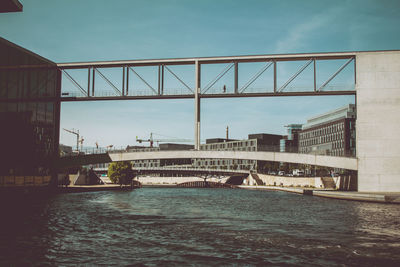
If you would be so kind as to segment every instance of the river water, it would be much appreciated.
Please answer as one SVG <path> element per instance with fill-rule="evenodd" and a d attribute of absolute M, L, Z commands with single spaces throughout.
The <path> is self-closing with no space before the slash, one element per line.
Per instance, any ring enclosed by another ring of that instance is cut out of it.
<path fill-rule="evenodd" d="M 113 265 L 166 266 L 186 265 L 242 266 L 265 265 L 290 266 L 400 266 L 400 206 L 335 200 L 280 192 L 233 189 L 142 188 L 134 191 L 119 191 L 64 194 L 47 197 L 26 199 L 12 204 L 5 202 L 1 203 L 0 244 L 0 266 L 36 265 L 40 266 Z"/>

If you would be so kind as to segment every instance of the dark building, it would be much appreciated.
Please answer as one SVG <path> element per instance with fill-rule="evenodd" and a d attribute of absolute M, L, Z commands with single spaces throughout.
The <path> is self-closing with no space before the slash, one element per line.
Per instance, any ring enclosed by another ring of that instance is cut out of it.
<path fill-rule="evenodd" d="M 260 133 L 258 134 L 249 134 L 248 137 L 249 140 L 254 139 L 258 140 L 257 141 L 257 150 L 260 151 L 279 151 L 280 145 L 280 140 L 284 138 L 286 136 L 271 134 Z"/>
<path fill-rule="evenodd" d="M 17 0 L 1 0 L 0 3 L 0 13 L 15 12 L 22 12 L 23 8 L 23 5 Z"/>
<path fill-rule="evenodd" d="M 194 145 L 183 144 L 171 143 L 162 143 L 164 144 L 159 144 L 159 147 L 161 151 L 168 150 L 189 150 L 194 149 Z"/>
<path fill-rule="evenodd" d="M 0 175 L 41 175 L 54 173 L 53 162 L 58 156 L 60 105 L 61 74 L 54 63 L 0 37 L 0 119 L 1 131 L 0 146 L 2 150 L 1 156 Z"/>
<path fill-rule="evenodd" d="M 298 152 L 299 138 L 299 133 L 301 132 L 302 128 L 302 124 L 290 124 L 286 126 L 284 126 L 287 127 L 288 136 L 280 140 L 280 152 L 287 152 L 296 153 Z"/>
<path fill-rule="evenodd" d="M 299 152 L 304 153 L 321 155 L 342 156 L 356 156 L 355 130 L 356 110 L 355 104 L 351 104 L 332 111 L 309 119 L 303 127 L 303 129 L 299 135 Z"/>
<path fill-rule="evenodd" d="M 206 139 L 206 144 L 222 143 L 225 142 L 236 141 L 238 140 L 233 139 L 217 138 L 209 138 L 211 139 Z"/>

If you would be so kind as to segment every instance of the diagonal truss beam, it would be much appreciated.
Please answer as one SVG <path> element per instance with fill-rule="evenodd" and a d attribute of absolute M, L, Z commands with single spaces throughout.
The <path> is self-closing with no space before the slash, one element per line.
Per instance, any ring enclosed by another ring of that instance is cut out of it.
<path fill-rule="evenodd" d="M 97 73 L 113 88 L 119 95 L 122 95 L 121 91 L 110 81 L 107 77 L 96 68 L 94 68 Z"/>
<path fill-rule="evenodd" d="M 157 95 L 158 95 L 157 91 L 148 83 L 145 80 L 145 79 L 140 76 L 132 67 L 128 67 L 128 69 L 132 71 L 140 80 L 144 83 Z"/>
<path fill-rule="evenodd" d="M 341 66 L 338 70 L 319 87 L 317 91 L 319 92 L 320 91 L 325 88 L 325 86 L 341 72 L 348 64 L 354 60 L 354 58 L 351 58 Z"/>
<path fill-rule="evenodd" d="M 278 92 L 282 92 L 294 79 L 310 65 L 313 61 L 313 59 L 311 59 L 305 63 L 289 80 L 276 91 Z"/>
<path fill-rule="evenodd" d="M 169 72 L 180 82 L 190 91 L 193 93 L 195 92 L 182 80 L 173 72 L 172 71 L 172 70 L 165 65 L 164 67 L 165 67 L 168 72 Z"/>
<path fill-rule="evenodd" d="M 82 93 L 85 95 L 87 95 L 87 93 L 79 83 L 64 69 L 61 69 L 63 74 L 71 81 L 73 85 L 77 87 L 81 92 Z"/>
<path fill-rule="evenodd" d="M 263 74 L 273 63 L 272 61 L 271 61 L 262 68 L 244 85 L 243 86 L 239 91 L 239 93 L 243 93 L 249 86 Z"/>
<path fill-rule="evenodd" d="M 235 64 L 236 63 L 230 63 L 230 65 L 229 65 L 219 74 L 211 81 L 209 83 L 204 89 L 205 90 L 201 93 L 203 94 L 207 92 L 211 87 L 227 73 Z"/>

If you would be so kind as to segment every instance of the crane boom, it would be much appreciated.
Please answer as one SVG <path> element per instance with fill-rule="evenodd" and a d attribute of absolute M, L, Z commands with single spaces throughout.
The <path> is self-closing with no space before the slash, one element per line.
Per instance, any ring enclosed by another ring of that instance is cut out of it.
<path fill-rule="evenodd" d="M 154 142 L 160 143 L 161 142 L 193 142 L 193 140 L 191 139 L 180 139 L 176 138 L 164 139 L 154 139 L 153 137 L 153 133 L 150 133 L 150 138 L 148 139 L 141 139 L 136 136 L 136 142 L 140 143 L 144 142 L 148 142 L 150 143 L 150 147 L 153 147 Z"/>
<path fill-rule="evenodd" d="M 76 150 L 79 152 L 79 145 L 80 141 L 79 137 L 80 137 L 79 131 L 78 129 L 76 133 L 74 130 L 75 129 L 69 130 L 64 128 L 62 129 L 72 134 L 76 135 L 77 141 L 76 140 L 77 148 Z M 83 139 L 82 137 L 82 141 L 83 143 Z"/>

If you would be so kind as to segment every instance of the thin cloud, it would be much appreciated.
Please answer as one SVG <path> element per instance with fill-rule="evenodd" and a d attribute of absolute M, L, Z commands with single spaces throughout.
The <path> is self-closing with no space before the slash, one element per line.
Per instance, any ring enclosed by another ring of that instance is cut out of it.
<path fill-rule="evenodd" d="M 302 23 L 297 24 L 288 31 L 285 37 L 278 41 L 275 46 L 275 53 L 284 53 L 297 52 L 304 49 L 306 47 L 310 47 L 310 44 L 307 43 L 311 36 L 318 34 L 318 32 L 322 32 L 326 28 L 333 23 L 334 19 L 338 17 L 342 9 L 340 7 L 331 9 L 326 12 L 317 14 L 313 16 L 308 20 Z"/>

